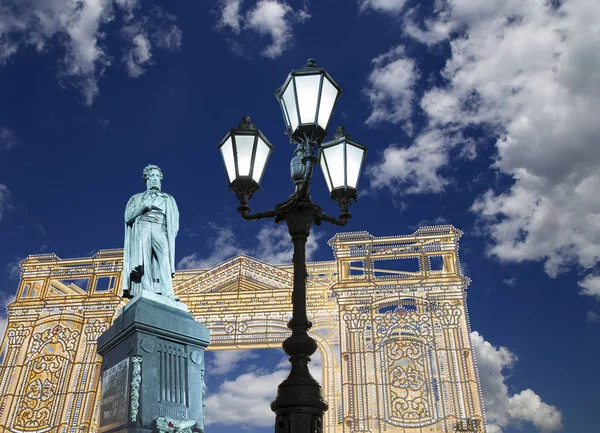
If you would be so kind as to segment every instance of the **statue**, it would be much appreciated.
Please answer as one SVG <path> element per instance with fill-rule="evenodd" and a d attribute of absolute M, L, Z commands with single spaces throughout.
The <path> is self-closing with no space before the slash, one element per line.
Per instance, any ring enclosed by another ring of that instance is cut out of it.
<path fill-rule="evenodd" d="M 174 293 L 172 282 L 175 272 L 175 240 L 179 227 L 179 212 L 175 201 L 172 196 L 161 191 L 161 181 L 163 174 L 159 167 L 155 165 L 148 165 L 143 172 L 143 178 L 148 188 L 145 192 L 136 194 L 129 199 L 125 211 L 125 236 L 122 286 L 123 292 L 123 297 L 132 298 L 145 290 L 162 295 L 172 300 L 179 301 Z"/>

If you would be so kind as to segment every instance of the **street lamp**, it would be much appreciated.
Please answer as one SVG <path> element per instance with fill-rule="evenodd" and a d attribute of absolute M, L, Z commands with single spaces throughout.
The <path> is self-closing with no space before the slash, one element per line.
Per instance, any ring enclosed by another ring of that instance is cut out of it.
<path fill-rule="evenodd" d="M 237 128 L 232 128 L 217 147 L 221 152 L 230 182 L 230 188 L 235 192 L 239 200 L 247 205 L 249 200 L 258 189 L 269 156 L 274 148 L 262 132 L 257 129 L 248 116 L 244 116 Z"/>
<path fill-rule="evenodd" d="M 357 187 L 360 173 L 366 157 L 367 149 L 360 144 L 350 139 L 350 135 L 345 131 L 343 127 L 338 127 L 332 141 L 322 144 L 320 152 L 320 163 L 332 200 L 336 200 L 342 210 L 342 215 L 348 212 L 348 207 L 351 201 L 355 201 L 358 194 Z"/>
<path fill-rule="evenodd" d="M 272 218 L 277 222 L 285 221 L 293 243 L 293 265 L 294 273 L 292 299 L 292 317 L 287 326 L 292 332 L 282 345 L 284 351 L 290 357 L 291 369 L 289 375 L 278 387 L 277 395 L 270 408 L 276 413 L 275 433 L 301 432 L 306 433 L 320 433 L 322 429 L 322 417 L 328 406 L 322 397 L 321 386 L 310 374 L 308 366 L 311 356 L 317 349 L 316 341 L 307 334 L 313 324 L 307 319 L 306 303 L 306 244 L 312 222 L 319 226 L 323 220 L 343 227 L 350 219 L 349 205 L 356 200 L 358 179 L 366 154 L 366 148 L 351 139 L 342 128 L 338 128 L 333 140 L 323 144 L 333 110 L 342 91 L 336 81 L 323 69 L 318 67 L 314 59 L 310 59 L 302 69 L 292 71 L 283 85 L 274 93 L 281 106 L 288 136 L 296 147 L 290 166 L 292 179 L 295 185 L 295 192 L 286 200 L 268 211 L 252 214 L 248 202 L 257 190 L 269 155 L 273 147 L 263 134 L 245 117 L 240 125 L 229 132 L 219 145 L 232 189 L 240 201 L 238 211 L 245 220 Z M 312 200 L 309 191 L 313 168 L 320 160 L 332 200 L 337 200 L 341 210 L 338 218 L 327 215 Z"/>

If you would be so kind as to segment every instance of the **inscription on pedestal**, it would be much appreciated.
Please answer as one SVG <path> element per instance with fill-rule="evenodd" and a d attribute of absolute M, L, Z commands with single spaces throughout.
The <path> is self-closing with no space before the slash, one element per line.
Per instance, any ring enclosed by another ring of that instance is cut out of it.
<path fill-rule="evenodd" d="M 127 415 L 128 410 L 129 382 L 128 378 L 129 368 L 129 358 L 126 358 L 105 371 L 102 376 L 102 389 L 100 411 L 100 432 L 102 432 L 118 426 L 126 424 L 128 420 Z"/>
<path fill-rule="evenodd" d="M 159 406 L 159 417 L 167 417 L 180 420 L 188 420 L 188 413 L 187 409 L 181 408 L 171 407 Z"/>

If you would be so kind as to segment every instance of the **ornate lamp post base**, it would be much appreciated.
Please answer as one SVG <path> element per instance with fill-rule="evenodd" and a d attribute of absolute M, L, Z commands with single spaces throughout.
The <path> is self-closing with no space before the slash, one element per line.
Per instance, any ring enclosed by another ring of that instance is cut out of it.
<path fill-rule="evenodd" d="M 293 412 L 276 412 L 276 418 L 275 433 L 289 433 L 299 431 L 309 433 L 322 433 L 322 422 L 323 414 L 326 409 L 321 410 L 319 413 L 313 412 L 302 412 L 299 410 L 307 410 L 304 406 L 293 409 Z"/>
<path fill-rule="evenodd" d="M 279 385 L 276 400 L 271 403 L 271 408 L 276 415 L 275 433 L 290 433 L 294 432 L 313 433 L 321 433 L 323 414 L 329 407 L 322 397 L 321 387 L 311 375 L 308 369 L 309 356 L 296 355 L 290 358 L 292 366 L 288 378 Z"/>

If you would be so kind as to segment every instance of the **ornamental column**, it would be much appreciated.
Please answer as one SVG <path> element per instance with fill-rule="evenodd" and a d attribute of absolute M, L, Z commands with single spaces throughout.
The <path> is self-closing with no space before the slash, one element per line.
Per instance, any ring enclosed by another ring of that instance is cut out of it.
<path fill-rule="evenodd" d="M 350 432 L 369 432 L 368 393 L 366 380 L 367 356 L 364 346 L 364 331 L 369 315 L 360 308 L 355 306 L 342 312 L 342 318 L 346 334 L 340 338 L 342 357 L 342 389 L 344 396 L 344 401 L 349 403 L 348 413 L 351 419 L 344 419 L 344 429 L 346 432 L 346 423 L 350 422 Z"/>
<path fill-rule="evenodd" d="M 29 345 L 24 343 L 31 333 L 30 329 L 26 328 L 22 323 L 10 325 L 6 332 L 6 339 L 5 343 L 6 351 L 2 368 L 0 371 L 0 426 L 5 426 L 8 420 L 7 418 L 9 414 L 11 405 L 12 406 L 18 382 L 15 378 L 20 378 L 26 351 Z"/>

